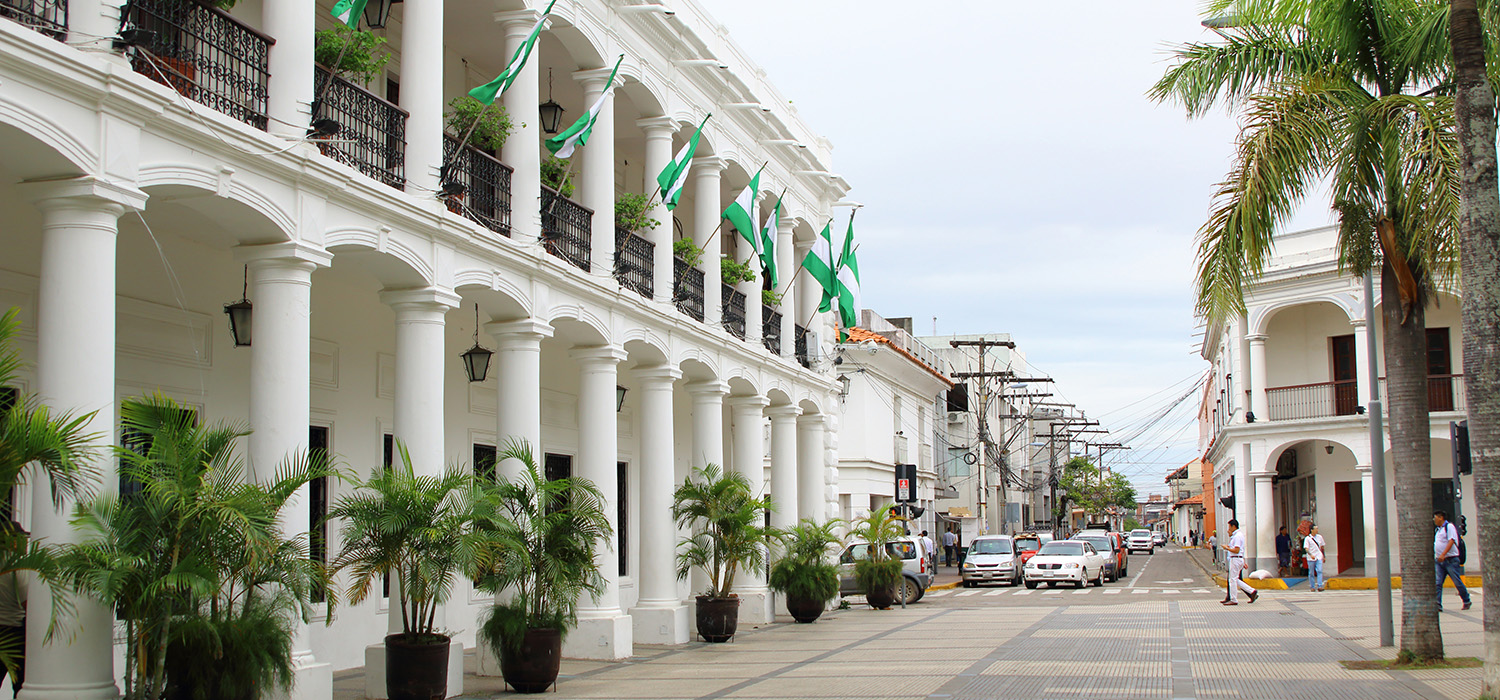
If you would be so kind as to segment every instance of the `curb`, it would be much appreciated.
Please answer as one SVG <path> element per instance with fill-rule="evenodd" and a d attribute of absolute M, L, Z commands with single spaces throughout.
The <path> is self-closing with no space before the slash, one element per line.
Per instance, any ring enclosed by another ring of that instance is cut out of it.
<path fill-rule="evenodd" d="M 932 585 L 928 587 L 927 591 L 942 590 L 949 590 L 958 588 L 962 581 L 956 581 L 951 583 Z"/>
<path fill-rule="evenodd" d="M 1252 588 L 1258 590 L 1288 590 L 1289 587 L 1284 580 L 1278 578 L 1256 579 L 1246 578 L 1242 580 Z M 1216 587 L 1227 587 L 1228 579 L 1221 575 L 1214 575 L 1213 577 Z"/>
<path fill-rule="evenodd" d="M 1325 588 L 1335 590 L 1375 590 L 1378 586 L 1377 578 L 1368 578 L 1333 578 L 1325 580 Z M 1281 578 L 1253 579 L 1247 578 L 1243 580 L 1253 588 L 1259 590 L 1287 590 L 1291 587 Z M 1467 575 L 1462 577 L 1466 587 L 1475 588 L 1482 587 L 1482 576 Z M 1213 578 L 1216 585 L 1222 587 L 1227 585 L 1227 579 L 1222 575 L 1214 573 Z M 1392 589 L 1401 589 L 1401 575 L 1392 575 Z M 1452 581 L 1445 582 L 1445 588 L 1456 588 Z"/>

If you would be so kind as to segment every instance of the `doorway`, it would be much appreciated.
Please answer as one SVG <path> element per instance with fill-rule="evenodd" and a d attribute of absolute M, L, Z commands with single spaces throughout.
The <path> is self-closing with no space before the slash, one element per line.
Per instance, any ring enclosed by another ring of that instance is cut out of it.
<path fill-rule="evenodd" d="M 1364 524 L 1367 516 L 1364 512 L 1362 481 L 1335 481 L 1335 516 L 1337 556 L 1335 573 L 1341 573 L 1357 566 L 1363 566 L 1365 545 L 1364 532 Z"/>
<path fill-rule="evenodd" d="M 1334 402 L 1334 415 L 1355 415 L 1358 403 L 1357 365 L 1355 351 L 1355 338 L 1353 334 L 1330 337 Z"/>

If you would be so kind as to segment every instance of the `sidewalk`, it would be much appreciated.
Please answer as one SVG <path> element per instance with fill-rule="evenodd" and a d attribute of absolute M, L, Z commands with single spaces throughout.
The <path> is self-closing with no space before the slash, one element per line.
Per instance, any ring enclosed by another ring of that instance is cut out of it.
<path fill-rule="evenodd" d="M 1374 590 L 1378 588 L 1378 580 L 1374 577 L 1366 577 L 1363 567 L 1356 567 L 1327 578 L 1325 587 L 1331 590 Z M 1261 590 L 1283 590 L 1296 589 L 1307 581 L 1307 577 L 1296 577 L 1253 579 L 1247 577 L 1243 580 L 1254 589 Z M 1212 554 L 1208 549 L 1189 549 L 1187 554 L 1221 587 L 1227 583 L 1224 570 L 1213 563 Z M 1464 575 L 1463 579 L 1466 586 L 1472 590 L 1478 590 L 1482 585 L 1482 575 Z M 1402 576 L 1397 574 L 1392 576 L 1392 589 L 1401 589 Z M 1454 583 L 1450 580 L 1445 582 L 1445 587 L 1450 589 L 1455 588 Z"/>

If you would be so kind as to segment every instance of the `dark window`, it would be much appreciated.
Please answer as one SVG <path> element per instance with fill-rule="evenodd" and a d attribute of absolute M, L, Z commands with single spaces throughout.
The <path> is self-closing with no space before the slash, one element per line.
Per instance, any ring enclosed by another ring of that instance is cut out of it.
<path fill-rule="evenodd" d="M 623 576 L 628 574 L 627 486 L 628 482 L 628 462 L 617 462 L 617 505 L 616 546 L 618 558 L 619 575 Z"/>
<path fill-rule="evenodd" d="M 325 564 L 328 560 L 328 527 L 327 523 L 328 503 L 328 484 L 327 477 L 316 477 L 309 484 L 309 556 L 314 561 Z M 309 461 L 312 466 L 321 468 L 327 465 L 329 457 L 329 428 L 325 426 L 309 426 Z M 314 589 L 312 598 L 313 602 L 324 602 L 320 591 Z"/>
<path fill-rule="evenodd" d="M 387 76 L 386 83 L 386 100 L 393 104 L 400 105 L 400 84 L 398 80 L 393 77 Z"/>
<path fill-rule="evenodd" d="M 478 477 L 493 482 L 497 480 L 496 467 L 496 458 L 497 450 L 495 446 L 479 444 L 472 444 L 474 474 Z"/>
<path fill-rule="evenodd" d="M 150 450 L 152 445 L 151 438 L 131 428 L 122 426 L 121 431 L 121 445 L 139 455 L 145 456 Z M 144 484 L 130 478 L 121 470 L 119 478 L 119 497 L 123 499 L 140 492 L 144 489 Z M 195 409 L 182 408 L 178 409 L 179 415 L 192 424 L 196 425 L 198 416 Z"/>
<path fill-rule="evenodd" d="M 544 477 L 548 482 L 572 477 L 572 456 L 561 454 L 547 453 L 544 457 Z M 567 506 L 566 501 L 558 504 L 559 508 Z"/>
<path fill-rule="evenodd" d="M 1430 411 L 1453 411 L 1455 406 L 1452 371 L 1450 337 L 1449 328 L 1426 328 L 1427 347 L 1428 393 Z"/>
<path fill-rule="evenodd" d="M 1332 361 L 1332 368 L 1334 408 L 1335 415 L 1355 415 L 1358 401 L 1357 367 L 1355 349 L 1355 337 L 1351 335 L 1345 335 L 1330 338 Z"/>
<path fill-rule="evenodd" d="M 389 471 L 394 463 L 394 440 L 392 434 L 384 434 L 382 441 L 382 469 Z M 382 598 L 387 599 L 390 597 L 390 578 L 388 572 L 382 576 Z"/>
<path fill-rule="evenodd" d="M 0 387 L 0 420 L 17 404 L 19 398 L 19 389 L 12 387 Z M 7 521 L 14 521 L 16 491 L 13 486 L 6 490 L 0 503 L 0 520 Z"/>

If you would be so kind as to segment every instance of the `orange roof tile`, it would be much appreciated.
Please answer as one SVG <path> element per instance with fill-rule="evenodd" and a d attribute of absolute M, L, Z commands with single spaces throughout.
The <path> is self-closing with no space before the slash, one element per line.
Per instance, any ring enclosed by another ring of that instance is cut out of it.
<path fill-rule="evenodd" d="M 945 382 L 950 386 L 954 385 L 953 381 L 937 369 L 929 365 L 908 351 L 894 344 L 886 337 L 867 329 L 856 327 L 845 328 L 849 343 L 855 343 L 871 341 L 888 345 L 899 354 L 905 357 Z"/>

